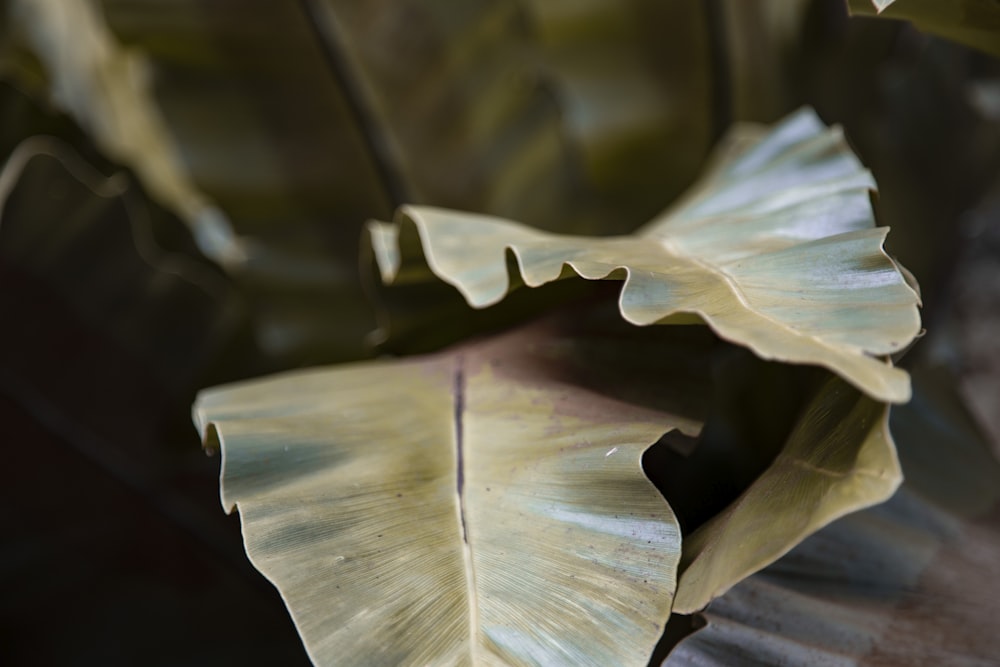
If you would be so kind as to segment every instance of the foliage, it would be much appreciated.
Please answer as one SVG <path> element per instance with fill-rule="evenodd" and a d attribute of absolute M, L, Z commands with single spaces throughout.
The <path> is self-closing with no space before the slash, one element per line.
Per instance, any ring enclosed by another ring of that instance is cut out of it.
<path fill-rule="evenodd" d="M 701 352 L 702 340 L 661 354 L 662 344 L 622 350 L 622 333 L 535 326 L 429 358 L 304 371 L 202 394 L 195 415 L 209 442 L 217 441 L 223 452 L 222 497 L 227 510 L 239 506 L 249 557 L 282 591 L 313 660 L 319 664 L 644 664 L 669 614 L 681 544 L 677 519 L 641 470 L 642 451 L 673 427 L 697 433 L 701 406 L 685 381 L 655 397 L 655 405 L 633 405 L 602 381 L 604 362 L 644 363 L 650 387 L 656 376 L 683 374 L 686 354 Z"/>
<path fill-rule="evenodd" d="M 222 505 L 240 512 L 247 556 L 282 594 L 311 659 L 318 664 L 647 664 L 681 640 L 671 629 L 700 611 L 708 627 L 680 644 L 667 663 L 826 659 L 808 633 L 857 638 L 863 656 L 883 634 L 854 632 L 858 612 L 841 601 L 892 557 L 916 573 L 926 553 L 904 540 L 911 490 L 923 488 L 927 439 L 952 437 L 945 424 L 962 424 L 964 446 L 976 433 L 938 400 L 924 429 L 917 411 L 893 411 L 892 431 L 909 437 L 902 467 L 918 477 L 893 496 L 902 479 L 890 425 L 890 406 L 910 400 L 910 376 L 892 363 L 921 335 L 917 280 L 885 251 L 871 202 L 875 181 L 835 126 L 803 107 L 769 128 L 733 119 L 773 120 L 819 77 L 796 72 L 791 53 L 801 51 L 817 72 L 827 65 L 806 43 L 827 3 L 668 3 L 437 2 L 359 5 L 332 0 L 247 4 L 238 22 L 224 3 L 173 2 L 152 11 L 139 0 L 6 0 L 0 55 L 3 109 L 26 109 L 0 136 L 9 158 L 0 174 L 0 258 L 62 301 L 151 373 L 155 393 L 182 403 L 199 388 L 194 419 L 208 450 L 222 450 Z M 996 17 L 987 2 L 849 1 L 851 11 L 912 19 L 914 24 L 995 53 Z M 861 155 L 889 169 L 888 217 L 912 234 L 893 197 L 935 198 L 907 181 L 892 142 L 913 146 L 920 124 L 879 132 L 858 123 Z M 813 545 L 855 548 L 874 515 L 892 528 L 857 575 L 817 595 L 813 587 L 830 567 Z M 9 363 L 14 390 L 73 414 L 80 378 L 59 388 L 16 358 Z M 964 527 L 970 515 L 947 504 L 960 495 L 957 468 L 920 516 L 945 515 L 975 545 L 996 537 Z M 961 125 L 980 171 L 997 162 L 1000 132 L 986 121 Z M 748 620 L 748 599 L 767 593 L 779 607 L 773 619 Z M 774 593 L 765 582 L 802 562 L 806 577 Z M 892 601 L 914 581 L 876 575 Z M 955 211 L 988 180 L 963 178 Z M 850 82 L 873 61 L 867 54 L 842 68 Z M 786 627 L 783 637 L 757 634 L 756 621 Z M 278 370 L 280 375 L 204 389 L 208 385 Z M 986 503 L 987 482 L 968 492 Z M 820 600 L 799 614 L 803 593 Z M 815 99 L 836 97 L 833 81 Z M 652 25 L 670 25 L 667 41 Z"/>
<path fill-rule="evenodd" d="M 922 367 L 916 370 L 914 401 L 893 412 L 892 423 L 906 480 L 898 493 L 882 505 L 849 516 L 804 541 L 786 557 L 742 582 L 705 612 L 707 626 L 681 644 L 663 666 L 693 665 L 854 664 L 989 664 L 995 657 L 1000 639 L 986 629 L 998 609 L 994 591 L 981 583 L 998 570 L 995 555 L 1000 543 L 996 527 L 1000 466 L 989 446 L 949 386 L 953 381 L 942 368 Z"/>
<path fill-rule="evenodd" d="M 617 461 L 629 461 L 639 476 L 641 452 L 677 424 L 670 412 L 641 417 L 620 400 L 606 407 L 575 387 L 581 381 L 613 397 L 637 377 L 609 372 L 596 384 L 594 369 L 561 367 L 574 357 L 656 373 L 633 400 L 677 402 L 694 384 L 676 360 L 698 356 L 667 338 L 654 348 L 632 346 L 628 328 L 608 346 L 529 330 L 421 362 L 405 361 L 299 374 L 204 394 L 195 413 L 204 436 L 219 439 L 223 454 L 223 503 L 240 507 L 249 553 L 284 593 L 314 659 L 322 665 L 342 659 L 404 664 L 465 662 L 615 664 L 644 664 L 659 634 L 636 634 L 663 625 L 676 585 L 678 612 L 693 612 L 836 516 L 887 498 L 900 481 L 884 408 L 834 379 L 820 386 L 773 463 L 733 505 L 681 542 L 679 525 L 653 489 L 625 476 Z M 565 275 L 564 266 L 587 279 L 611 278 L 628 269 L 618 307 L 631 324 L 664 324 L 690 312 L 755 351 L 771 342 L 785 360 L 801 338 L 818 360 L 869 388 L 855 361 L 894 336 L 898 347 L 916 334 L 916 295 L 880 248 L 881 234 L 872 235 L 866 173 L 810 113 L 800 113 L 761 138 L 737 143 L 687 202 L 631 237 L 588 238 L 547 235 L 507 222 L 431 209 L 408 210 L 433 272 L 458 287 L 472 306 L 483 307 L 504 296 L 509 286 L 505 248 L 513 252 L 522 282 L 530 288 Z M 374 226 L 372 240 L 385 276 L 426 281 L 427 275 L 409 268 L 398 227 Z M 374 632 L 392 617 L 398 639 Z M 363 590 L 380 613 L 353 604 Z M 553 625 L 552 600 L 569 607 Z M 398 566 L 412 561 L 429 564 L 426 572 Z M 343 604 L 321 604 L 344 588 Z M 399 529 L 419 525 L 419 537 Z M 875 361 L 871 373 L 891 370 Z M 673 581 L 683 546 L 682 572 Z M 614 608 L 600 605 L 613 592 Z M 460 560 L 462 536 L 469 555 Z M 621 618 L 623 608 L 641 616 Z M 427 615 L 427 603 L 443 616 Z"/>
<path fill-rule="evenodd" d="M 869 199 L 872 178 L 850 154 L 838 131 L 825 131 L 813 113 L 804 110 L 781 123 L 764 138 L 750 139 L 752 129 L 731 135 L 714 168 L 680 202 L 629 237 L 593 238 L 549 235 L 506 221 L 425 208 L 403 208 L 396 226 L 373 225 L 372 244 L 384 281 L 395 282 L 402 271 L 408 284 L 428 278 L 419 274 L 423 264 L 438 278 L 455 286 L 473 307 L 483 308 L 503 299 L 512 282 L 534 288 L 575 273 L 587 279 L 623 279 L 620 301 L 622 317 L 637 326 L 695 319 L 706 323 L 724 339 L 748 346 L 762 358 L 827 366 L 883 401 L 906 401 L 909 389 L 905 375 L 870 357 L 899 352 L 918 334 L 917 296 L 881 248 L 886 229 L 875 229 Z M 415 259 L 416 267 L 401 264 L 423 250 L 425 262 Z M 508 251 L 516 264 L 515 276 L 508 276 Z"/>

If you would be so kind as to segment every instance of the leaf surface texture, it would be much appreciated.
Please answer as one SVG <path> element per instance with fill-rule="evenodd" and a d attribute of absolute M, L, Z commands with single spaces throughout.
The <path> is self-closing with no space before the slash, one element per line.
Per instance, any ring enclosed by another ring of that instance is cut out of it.
<path fill-rule="evenodd" d="M 641 453 L 674 427 L 693 435 L 700 427 L 702 382 L 662 384 L 663 375 L 689 376 L 707 356 L 697 341 L 653 357 L 651 345 L 623 346 L 620 336 L 566 335 L 548 325 L 535 326 L 438 356 L 292 373 L 203 393 L 196 406 L 196 421 L 210 445 L 217 439 L 223 451 L 222 497 L 225 508 L 239 507 L 249 558 L 281 591 L 316 664 L 644 665 L 669 614 L 680 547 L 680 533 L 672 512 L 641 470 Z M 639 391 L 642 401 L 622 399 L 641 378 L 661 385 L 661 392 Z M 608 362 L 646 368 L 614 383 Z"/>

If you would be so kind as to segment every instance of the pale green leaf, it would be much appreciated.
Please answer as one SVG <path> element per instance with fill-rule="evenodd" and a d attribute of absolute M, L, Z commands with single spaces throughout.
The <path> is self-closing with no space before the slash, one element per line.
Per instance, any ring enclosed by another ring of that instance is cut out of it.
<path fill-rule="evenodd" d="M 690 613 L 704 608 L 709 602 L 746 577 L 773 562 L 813 532 L 841 516 L 886 500 L 896 490 L 902 479 L 888 424 L 888 409 L 835 377 L 824 385 L 803 412 L 778 457 L 738 499 L 684 540 L 681 572 L 674 607 L 676 613 Z"/>
<path fill-rule="evenodd" d="M 691 435 L 701 427 L 711 337 L 682 335 L 671 343 L 640 336 L 624 340 L 619 329 L 589 334 L 544 323 L 441 355 L 298 372 L 203 392 L 195 408 L 196 421 L 208 444 L 222 446 L 222 504 L 240 511 L 248 556 L 282 593 L 314 662 L 321 665 L 645 665 L 670 613 L 681 536 L 672 512 L 642 472 L 641 454 L 665 432 L 676 427 Z"/>
<path fill-rule="evenodd" d="M 249 556 L 282 592 L 314 661 L 326 665 L 347 651 L 375 654 L 371 664 L 448 662 L 444 645 L 475 632 L 485 652 L 499 651 L 510 664 L 630 664 L 649 652 L 667 608 L 643 596 L 635 568 L 641 566 L 644 585 L 657 580 L 655 599 L 670 598 L 678 555 L 635 553 L 627 538 L 636 519 L 674 526 L 673 516 L 643 476 L 638 459 L 647 445 L 672 426 L 693 435 L 704 417 L 716 347 L 708 330 L 688 327 L 605 328 L 596 336 L 586 327 L 555 328 L 545 323 L 440 355 L 296 373 L 202 393 L 195 416 L 208 445 L 223 448 L 222 496 L 225 508 L 239 507 Z M 884 500 L 899 484 L 899 473 L 885 421 L 886 408 L 837 378 L 830 378 L 809 402 L 776 459 L 731 506 L 685 539 L 674 611 L 696 609 L 790 549 L 834 518 Z M 502 653 L 492 625 L 517 625 L 538 613 L 549 618 L 546 632 L 529 641 L 571 647 L 566 655 Z M 576 519 L 585 514 L 616 540 L 599 548 L 625 559 L 607 570 L 604 591 L 566 581 L 566 572 L 591 583 L 596 575 L 574 569 L 595 543 Z M 522 576 L 565 603 L 558 613 L 520 592 L 521 606 L 491 607 L 491 596 L 511 596 L 509 587 L 486 592 L 448 569 L 457 567 L 475 580 L 503 581 L 516 590 Z M 620 621 L 595 620 L 610 612 L 586 597 L 633 590 L 631 623 L 652 633 L 636 635 Z M 440 603 L 463 613 L 409 620 L 399 609 Z M 613 626 L 635 653 L 610 653 L 597 628 Z M 395 569 L 415 551 L 430 570 Z M 364 571 L 336 567 L 354 553 L 365 555 Z M 470 561 L 455 553 L 464 525 L 469 531 Z M 432 533 L 419 538 L 398 531 L 415 523 Z M 385 626 L 411 637 L 428 637 L 429 645 L 386 634 Z M 681 549 L 680 536 L 673 534 L 666 551 Z M 372 623 L 360 626 L 358 600 Z M 543 549 L 535 525 L 551 539 Z M 626 468 L 607 467 L 621 454 Z M 468 619 L 478 617 L 481 627 L 468 627 Z M 691 453 L 682 449 L 677 466 Z"/>
<path fill-rule="evenodd" d="M 909 20 L 920 30 L 932 33 L 995 55 L 1000 55 L 1000 5 L 993 0 L 847 0 L 850 14 L 865 16 L 877 16 L 894 19 Z"/>
<path fill-rule="evenodd" d="M 598 238 L 543 233 L 506 220 L 424 207 L 404 207 L 393 224 L 372 223 L 370 242 L 384 282 L 406 285 L 444 280 L 459 290 L 471 306 L 482 308 L 498 303 L 518 284 L 533 287 L 575 275 L 588 279 L 624 280 L 619 305 L 626 321 L 642 325 L 683 321 L 704 321 L 722 338 L 750 348 L 762 358 L 826 366 L 877 399 L 893 402 L 908 400 L 908 375 L 878 357 L 902 350 L 919 332 L 918 296 L 881 246 L 887 230 L 875 228 L 868 194 L 875 182 L 852 154 L 838 130 L 825 128 L 812 112 L 803 109 L 764 135 L 746 130 L 732 134 L 715 166 L 680 204 L 631 236 Z"/>
<path fill-rule="evenodd" d="M 771 566 L 742 582 L 712 603 L 702 615 L 708 624 L 676 647 L 664 663 L 665 667 L 795 664 L 840 667 L 868 665 L 992 665 L 1000 651 L 1000 636 L 994 631 L 998 612 L 1000 565 L 995 555 L 1000 551 L 1000 465 L 951 389 L 955 379 L 939 371 L 916 370 L 914 401 L 894 409 L 891 421 L 906 482 L 885 504 L 843 518 L 811 537 Z"/>

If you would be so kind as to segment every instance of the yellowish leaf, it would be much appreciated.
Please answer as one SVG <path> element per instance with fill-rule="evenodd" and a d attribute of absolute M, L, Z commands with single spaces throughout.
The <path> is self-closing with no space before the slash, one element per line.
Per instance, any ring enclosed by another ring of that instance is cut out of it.
<path fill-rule="evenodd" d="M 1000 636 L 994 630 L 998 611 L 1000 571 L 1000 465 L 953 390 L 954 379 L 939 369 L 916 369 L 914 401 L 894 409 L 891 421 L 906 482 L 886 503 L 846 517 L 821 530 L 771 566 L 735 586 L 701 613 L 708 624 L 675 648 L 663 667 L 796 664 L 807 665 L 989 665 L 1000 655 Z"/>
<path fill-rule="evenodd" d="M 693 435 L 700 428 L 710 337 L 681 335 L 670 345 L 640 337 L 624 345 L 620 331 L 567 332 L 548 322 L 436 356 L 297 372 L 204 392 L 195 407 L 195 419 L 208 444 L 222 446 L 222 501 L 227 510 L 239 507 L 250 560 L 281 590 L 313 661 L 320 665 L 645 665 L 669 615 L 681 538 L 674 516 L 641 468 L 642 451 L 673 427 Z"/>
<path fill-rule="evenodd" d="M 870 399 L 838 378 L 830 378 L 806 408 L 777 458 L 737 500 L 685 539 L 680 578 L 674 608 L 677 613 L 696 612 L 741 580 L 778 559 L 806 537 L 839 517 L 887 500 L 903 480 L 888 426 L 888 407 Z"/>
<path fill-rule="evenodd" d="M 495 304 L 520 285 L 533 287 L 572 276 L 624 281 L 620 298 L 621 315 L 629 322 L 642 325 L 703 320 L 723 339 L 746 346 L 763 358 L 825 366 L 875 398 L 890 402 L 905 402 L 909 396 L 908 375 L 880 358 L 903 349 L 919 333 L 918 295 L 881 247 L 887 230 L 875 227 L 869 197 L 875 182 L 850 151 L 839 130 L 826 128 L 811 111 L 801 110 L 765 134 L 746 129 L 733 133 L 721 150 L 715 166 L 678 205 L 631 236 L 597 238 L 543 233 L 507 220 L 425 207 L 403 207 L 394 224 L 372 223 L 371 246 L 384 282 L 403 285 L 442 280 L 459 290 L 471 306 L 482 308 Z"/>

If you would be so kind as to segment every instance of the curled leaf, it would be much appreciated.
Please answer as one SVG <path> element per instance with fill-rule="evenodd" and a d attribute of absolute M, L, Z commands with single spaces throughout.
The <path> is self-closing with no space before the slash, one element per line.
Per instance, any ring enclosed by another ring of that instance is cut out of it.
<path fill-rule="evenodd" d="M 911 664 L 990 665 L 1000 651 L 1000 638 L 994 630 L 998 608 L 997 584 L 1000 573 L 995 553 L 1000 549 L 1000 465 L 948 386 L 953 380 L 940 372 L 925 370 L 915 372 L 915 397 L 909 405 L 893 409 L 892 423 L 906 480 L 897 494 L 882 505 L 845 517 L 812 536 L 776 563 L 739 584 L 702 612 L 707 625 L 676 646 L 663 667 L 795 664 L 824 665 L 898 665 Z"/>
<path fill-rule="evenodd" d="M 404 207 L 393 224 L 371 223 L 371 246 L 384 282 L 407 285 L 440 279 L 456 287 L 471 306 L 481 308 L 497 303 L 519 284 L 533 287 L 575 275 L 591 280 L 623 280 L 619 309 L 626 321 L 642 325 L 683 321 L 704 321 L 722 338 L 747 347 L 763 358 L 825 366 L 881 401 L 902 402 L 909 398 L 908 375 L 877 357 L 901 350 L 919 333 L 918 296 L 881 246 L 887 230 L 875 228 L 869 197 L 874 182 L 847 147 L 839 130 L 825 128 L 813 113 L 805 109 L 788 118 L 763 137 L 747 131 L 733 133 L 714 167 L 680 204 L 631 236 L 597 238 L 543 233 L 506 220 L 424 207 Z"/>
<path fill-rule="evenodd" d="M 857 391 L 838 378 L 831 378 L 819 391 L 802 414 L 777 458 L 736 501 L 684 539 L 680 578 L 673 611 L 686 614 L 702 609 L 713 599 L 753 573 L 779 558 L 809 535 L 839 517 L 882 502 L 893 494 L 902 478 L 888 424 L 888 408 Z"/>

